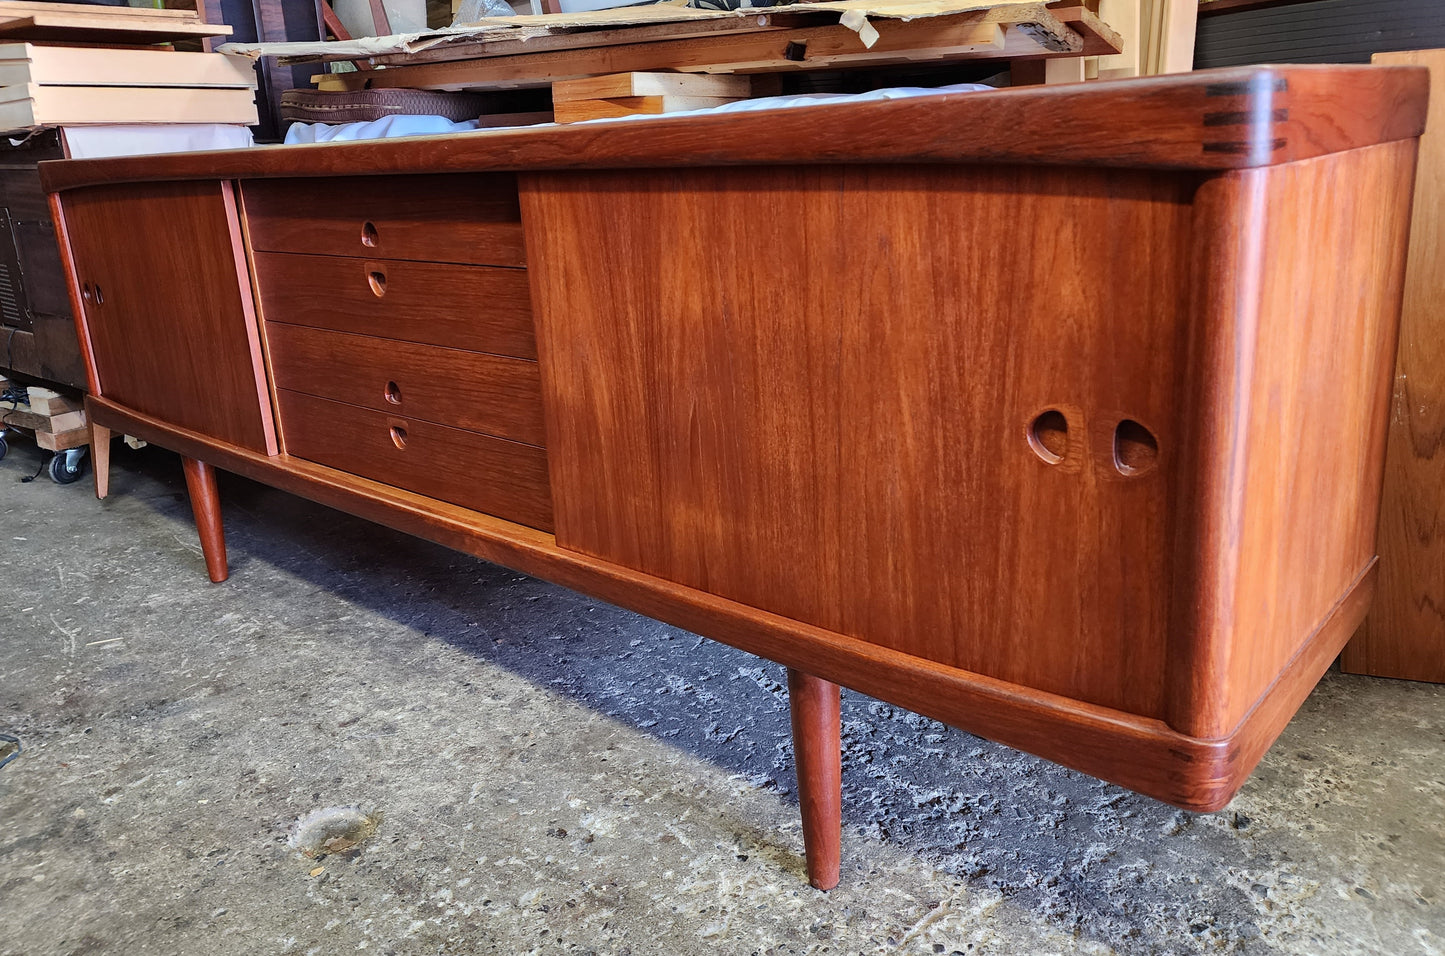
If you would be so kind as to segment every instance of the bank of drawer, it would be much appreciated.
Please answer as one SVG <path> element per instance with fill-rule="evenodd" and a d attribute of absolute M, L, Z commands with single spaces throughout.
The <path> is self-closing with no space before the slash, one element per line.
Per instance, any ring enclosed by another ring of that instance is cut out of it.
<path fill-rule="evenodd" d="M 553 521 L 546 452 L 537 447 L 278 388 L 279 413 L 287 454 L 430 497 L 542 530 L 552 531 Z"/>
<path fill-rule="evenodd" d="M 531 359 L 537 358 L 527 274 L 524 270 L 416 262 L 278 253 L 256 253 L 255 272 L 263 315 L 266 320 Z"/>
<path fill-rule="evenodd" d="M 515 175 L 509 174 L 471 174 L 446 176 L 371 176 L 243 181 L 242 194 L 252 250 L 389 258 L 519 267 L 526 264 Z"/>
<path fill-rule="evenodd" d="M 275 386 L 375 410 L 536 445 L 545 445 L 539 369 L 535 361 L 268 322 L 265 331 Z"/>

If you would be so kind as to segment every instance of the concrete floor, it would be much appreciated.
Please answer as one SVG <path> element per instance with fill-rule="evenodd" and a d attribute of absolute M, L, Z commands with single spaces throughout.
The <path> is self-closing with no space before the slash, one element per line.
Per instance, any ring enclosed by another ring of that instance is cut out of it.
<path fill-rule="evenodd" d="M 0 770 L 0 954 L 519 953 L 678 954 L 1445 953 L 1445 696 L 1437 686 L 1330 675 L 1226 812 L 1194 816 L 849 692 L 844 695 L 845 850 L 842 887 L 823 895 L 804 883 L 781 668 L 620 610 L 226 475 L 222 482 L 233 575 L 225 586 L 207 583 L 175 457 L 117 448 L 112 499 L 98 504 L 86 486 L 18 482 L 41 462 L 33 447 L 17 443 L 0 467 L 0 730 L 22 738 L 24 753 Z M 377 834 L 354 850 L 309 860 L 287 846 L 292 822 L 316 808 L 353 804 L 383 816 Z"/>

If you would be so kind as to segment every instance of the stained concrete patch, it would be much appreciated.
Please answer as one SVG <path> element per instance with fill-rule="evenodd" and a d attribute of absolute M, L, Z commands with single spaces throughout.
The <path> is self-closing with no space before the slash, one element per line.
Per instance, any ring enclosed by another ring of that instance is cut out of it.
<path fill-rule="evenodd" d="M 0 728 L 24 739 L 26 752 L 0 772 L 0 954 L 85 953 L 747 953 L 1310 953 L 1445 953 L 1440 874 L 1445 857 L 1445 699 L 1436 686 L 1329 676 L 1225 813 L 1191 815 L 856 694 L 844 693 L 844 883 L 826 895 L 804 883 L 782 669 L 687 633 L 240 480 L 222 480 L 234 575 L 224 586 L 207 584 L 174 457 L 118 450 L 113 499 L 98 504 L 81 487 L 14 483 L 37 464 L 20 446 L 0 466 L 0 635 Z M 386 821 L 357 851 L 307 861 L 287 844 L 293 822 L 323 807 L 381 809 Z"/>

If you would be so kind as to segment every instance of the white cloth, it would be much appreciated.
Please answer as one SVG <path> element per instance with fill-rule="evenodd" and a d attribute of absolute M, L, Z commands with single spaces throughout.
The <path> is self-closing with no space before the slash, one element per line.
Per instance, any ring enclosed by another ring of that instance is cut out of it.
<path fill-rule="evenodd" d="M 951 93 L 991 91 L 995 88 L 983 84 L 965 83 L 936 88 L 888 88 L 857 94 L 815 93 L 745 99 L 714 107 L 660 114 L 645 114 L 587 121 L 591 123 L 630 121 L 647 121 L 686 115 L 691 116 L 713 113 L 748 112 L 809 106 L 826 103 L 879 101 Z M 375 121 L 334 125 L 295 123 L 287 130 L 286 144 L 329 142 L 478 131 L 482 127 L 478 121 L 453 122 L 437 116 L 390 116 Z"/>
<path fill-rule="evenodd" d="M 192 151 L 247 148 L 255 144 L 252 134 L 247 126 L 217 124 L 171 124 L 155 125 L 77 126 L 63 128 L 70 158 L 89 159 L 133 155 L 144 155 Z"/>
<path fill-rule="evenodd" d="M 317 143 L 468 132 L 478 129 L 479 123 L 475 120 L 455 122 L 433 115 L 398 115 L 385 117 L 372 121 L 330 125 L 326 124 L 293 123 L 286 132 L 285 144 Z"/>

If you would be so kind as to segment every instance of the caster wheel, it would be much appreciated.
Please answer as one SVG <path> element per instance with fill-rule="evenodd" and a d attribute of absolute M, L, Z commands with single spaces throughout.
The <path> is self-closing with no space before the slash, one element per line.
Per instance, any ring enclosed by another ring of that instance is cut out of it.
<path fill-rule="evenodd" d="M 8 451 L 8 444 L 3 435 L 0 435 L 0 459 L 3 459 Z"/>
<path fill-rule="evenodd" d="M 49 463 L 48 469 L 51 479 L 58 484 L 69 484 L 78 480 L 84 472 L 83 458 L 70 452 L 62 452 L 54 454 Z"/>

